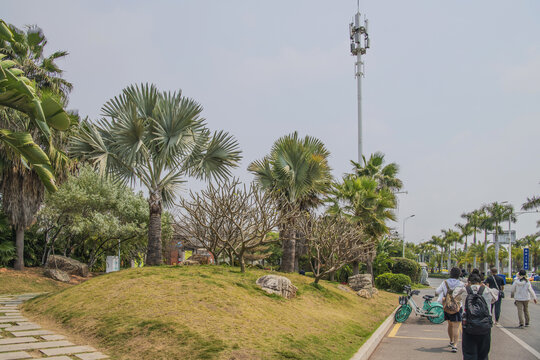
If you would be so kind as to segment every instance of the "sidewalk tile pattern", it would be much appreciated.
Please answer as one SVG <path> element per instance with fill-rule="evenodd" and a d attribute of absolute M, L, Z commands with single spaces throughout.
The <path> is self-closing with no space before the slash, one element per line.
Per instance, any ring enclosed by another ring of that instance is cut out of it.
<path fill-rule="evenodd" d="M 31 322 L 21 314 L 17 307 L 24 302 L 40 294 L 22 294 L 24 295 L 0 296 L 0 360 L 32 359 L 41 358 L 51 360 L 73 360 L 78 359 L 83 360 L 106 359 L 108 356 L 89 346 L 78 346 L 66 340 L 65 336 L 43 329 L 37 324 Z M 31 354 L 26 351 L 32 351 Z"/>

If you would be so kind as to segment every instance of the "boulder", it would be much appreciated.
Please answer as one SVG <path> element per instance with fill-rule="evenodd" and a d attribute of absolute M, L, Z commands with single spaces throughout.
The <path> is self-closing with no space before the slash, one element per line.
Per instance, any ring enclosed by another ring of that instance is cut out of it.
<path fill-rule="evenodd" d="M 50 268 L 46 268 L 44 271 L 44 276 L 48 277 L 55 280 L 68 283 L 71 280 L 70 275 L 66 272 L 58 269 Z"/>
<path fill-rule="evenodd" d="M 372 288 L 366 288 L 362 289 L 357 292 L 357 295 L 363 298 L 370 299 L 377 295 L 378 294 L 378 290 L 376 288 L 370 287 Z"/>
<path fill-rule="evenodd" d="M 206 255 L 196 254 L 194 255 L 193 255 L 187 260 L 199 262 L 197 263 L 201 264 L 210 264 L 210 257 Z"/>
<path fill-rule="evenodd" d="M 87 277 L 89 273 L 89 270 L 87 265 L 74 259 L 62 256 L 56 255 L 49 255 L 46 265 L 46 268 L 53 269 L 58 269 L 63 271 L 70 275 L 75 275 L 85 277 Z"/>
<path fill-rule="evenodd" d="M 197 261 L 195 261 L 190 258 L 191 259 L 186 260 L 181 263 L 184 265 L 199 265 L 201 264 Z"/>
<path fill-rule="evenodd" d="M 294 298 L 296 295 L 297 289 L 288 278 L 282 276 L 274 275 L 265 275 L 256 280 L 256 284 L 260 286 L 265 291 L 270 294 L 276 294 L 288 299 Z"/>
<path fill-rule="evenodd" d="M 357 291 L 361 290 L 365 288 L 371 288 L 372 286 L 372 278 L 370 274 L 359 274 L 357 275 L 349 276 L 348 281 L 349 286 L 355 291 Z"/>

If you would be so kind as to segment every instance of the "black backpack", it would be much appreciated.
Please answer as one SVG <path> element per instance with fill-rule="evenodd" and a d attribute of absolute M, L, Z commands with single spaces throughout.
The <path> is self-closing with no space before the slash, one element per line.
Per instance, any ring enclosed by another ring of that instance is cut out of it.
<path fill-rule="evenodd" d="M 466 286 L 467 296 L 465 302 L 464 312 L 462 326 L 465 333 L 473 335 L 485 335 L 489 332 L 493 324 L 492 318 L 489 311 L 487 303 L 482 295 L 485 288 L 482 284 L 477 293 L 473 292 L 470 286 Z"/>

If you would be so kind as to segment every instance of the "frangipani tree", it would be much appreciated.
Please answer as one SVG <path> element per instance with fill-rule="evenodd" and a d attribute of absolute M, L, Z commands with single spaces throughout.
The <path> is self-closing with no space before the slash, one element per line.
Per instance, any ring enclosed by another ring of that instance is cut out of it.
<path fill-rule="evenodd" d="M 177 189 L 190 176 L 200 179 L 225 178 L 230 175 L 230 169 L 236 166 L 241 158 L 238 142 L 228 133 L 221 131 L 212 134 L 208 129 L 202 116 L 202 106 L 192 99 L 182 96 L 180 91 L 172 93 L 158 91 L 155 85 L 129 85 L 120 95 L 108 101 L 102 108 L 104 118 L 95 124 L 85 123 L 78 135 L 74 137 L 71 148 L 75 156 L 79 156 L 93 164 L 103 173 L 107 173 L 126 183 L 138 182 L 147 188 L 150 213 L 147 260 L 147 265 L 160 265 L 162 260 L 161 231 L 161 215 L 163 207 L 172 205 Z"/>

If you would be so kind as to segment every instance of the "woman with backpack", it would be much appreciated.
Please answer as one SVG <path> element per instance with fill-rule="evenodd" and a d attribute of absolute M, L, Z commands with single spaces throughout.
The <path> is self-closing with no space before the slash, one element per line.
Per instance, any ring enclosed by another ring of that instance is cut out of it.
<path fill-rule="evenodd" d="M 517 306 L 519 323 L 519 328 L 528 327 L 530 319 L 528 308 L 529 301 L 533 299 L 534 303 L 537 304 L 537 298 L 531 284 L 527 278 L 526 271 L 522 269 L 518 272 L 518 277 L 514 283 L 513 288 L 511 295 L 515 300 L 515 305 Z"/>
<path fill-rule="evenodd" d="M 476 273 L 471 273 L 468 279 L 468 285 L 464 288 L 459 288 L 454 292 L 455 296 L 461 296 L 466 293 L 463 309 L 464 309 L 462 327 L 463 327 L 462 342 L 463 360 L 488 360 L 491 342 L 491 328 L 493 324 L 493 320 L 491 316 L 491 309 L 490 305 L 496 302 L 499 296 L 497 289 L 491 289 L 482 284 L 481 277 Z"/>
<path fill-rule="evenodd" d="M 450 341 L 449 345 L 454 353 L 458 351 L 456 345 L 459 339 L 459 327 L 462 320 L 462 316 L 461 297 L 456 296 L 456 291 L 464 286 L 464 285 L 459 279 L 461 272 L 459 268 L 455 267 L 450 270 L 450 278 L 446 280 L 437 288 L 435 293 L 439 296 L 438 301 L 443 304 L 444 313 L 444 317 L 448 322 L 448 333 Z"/>

